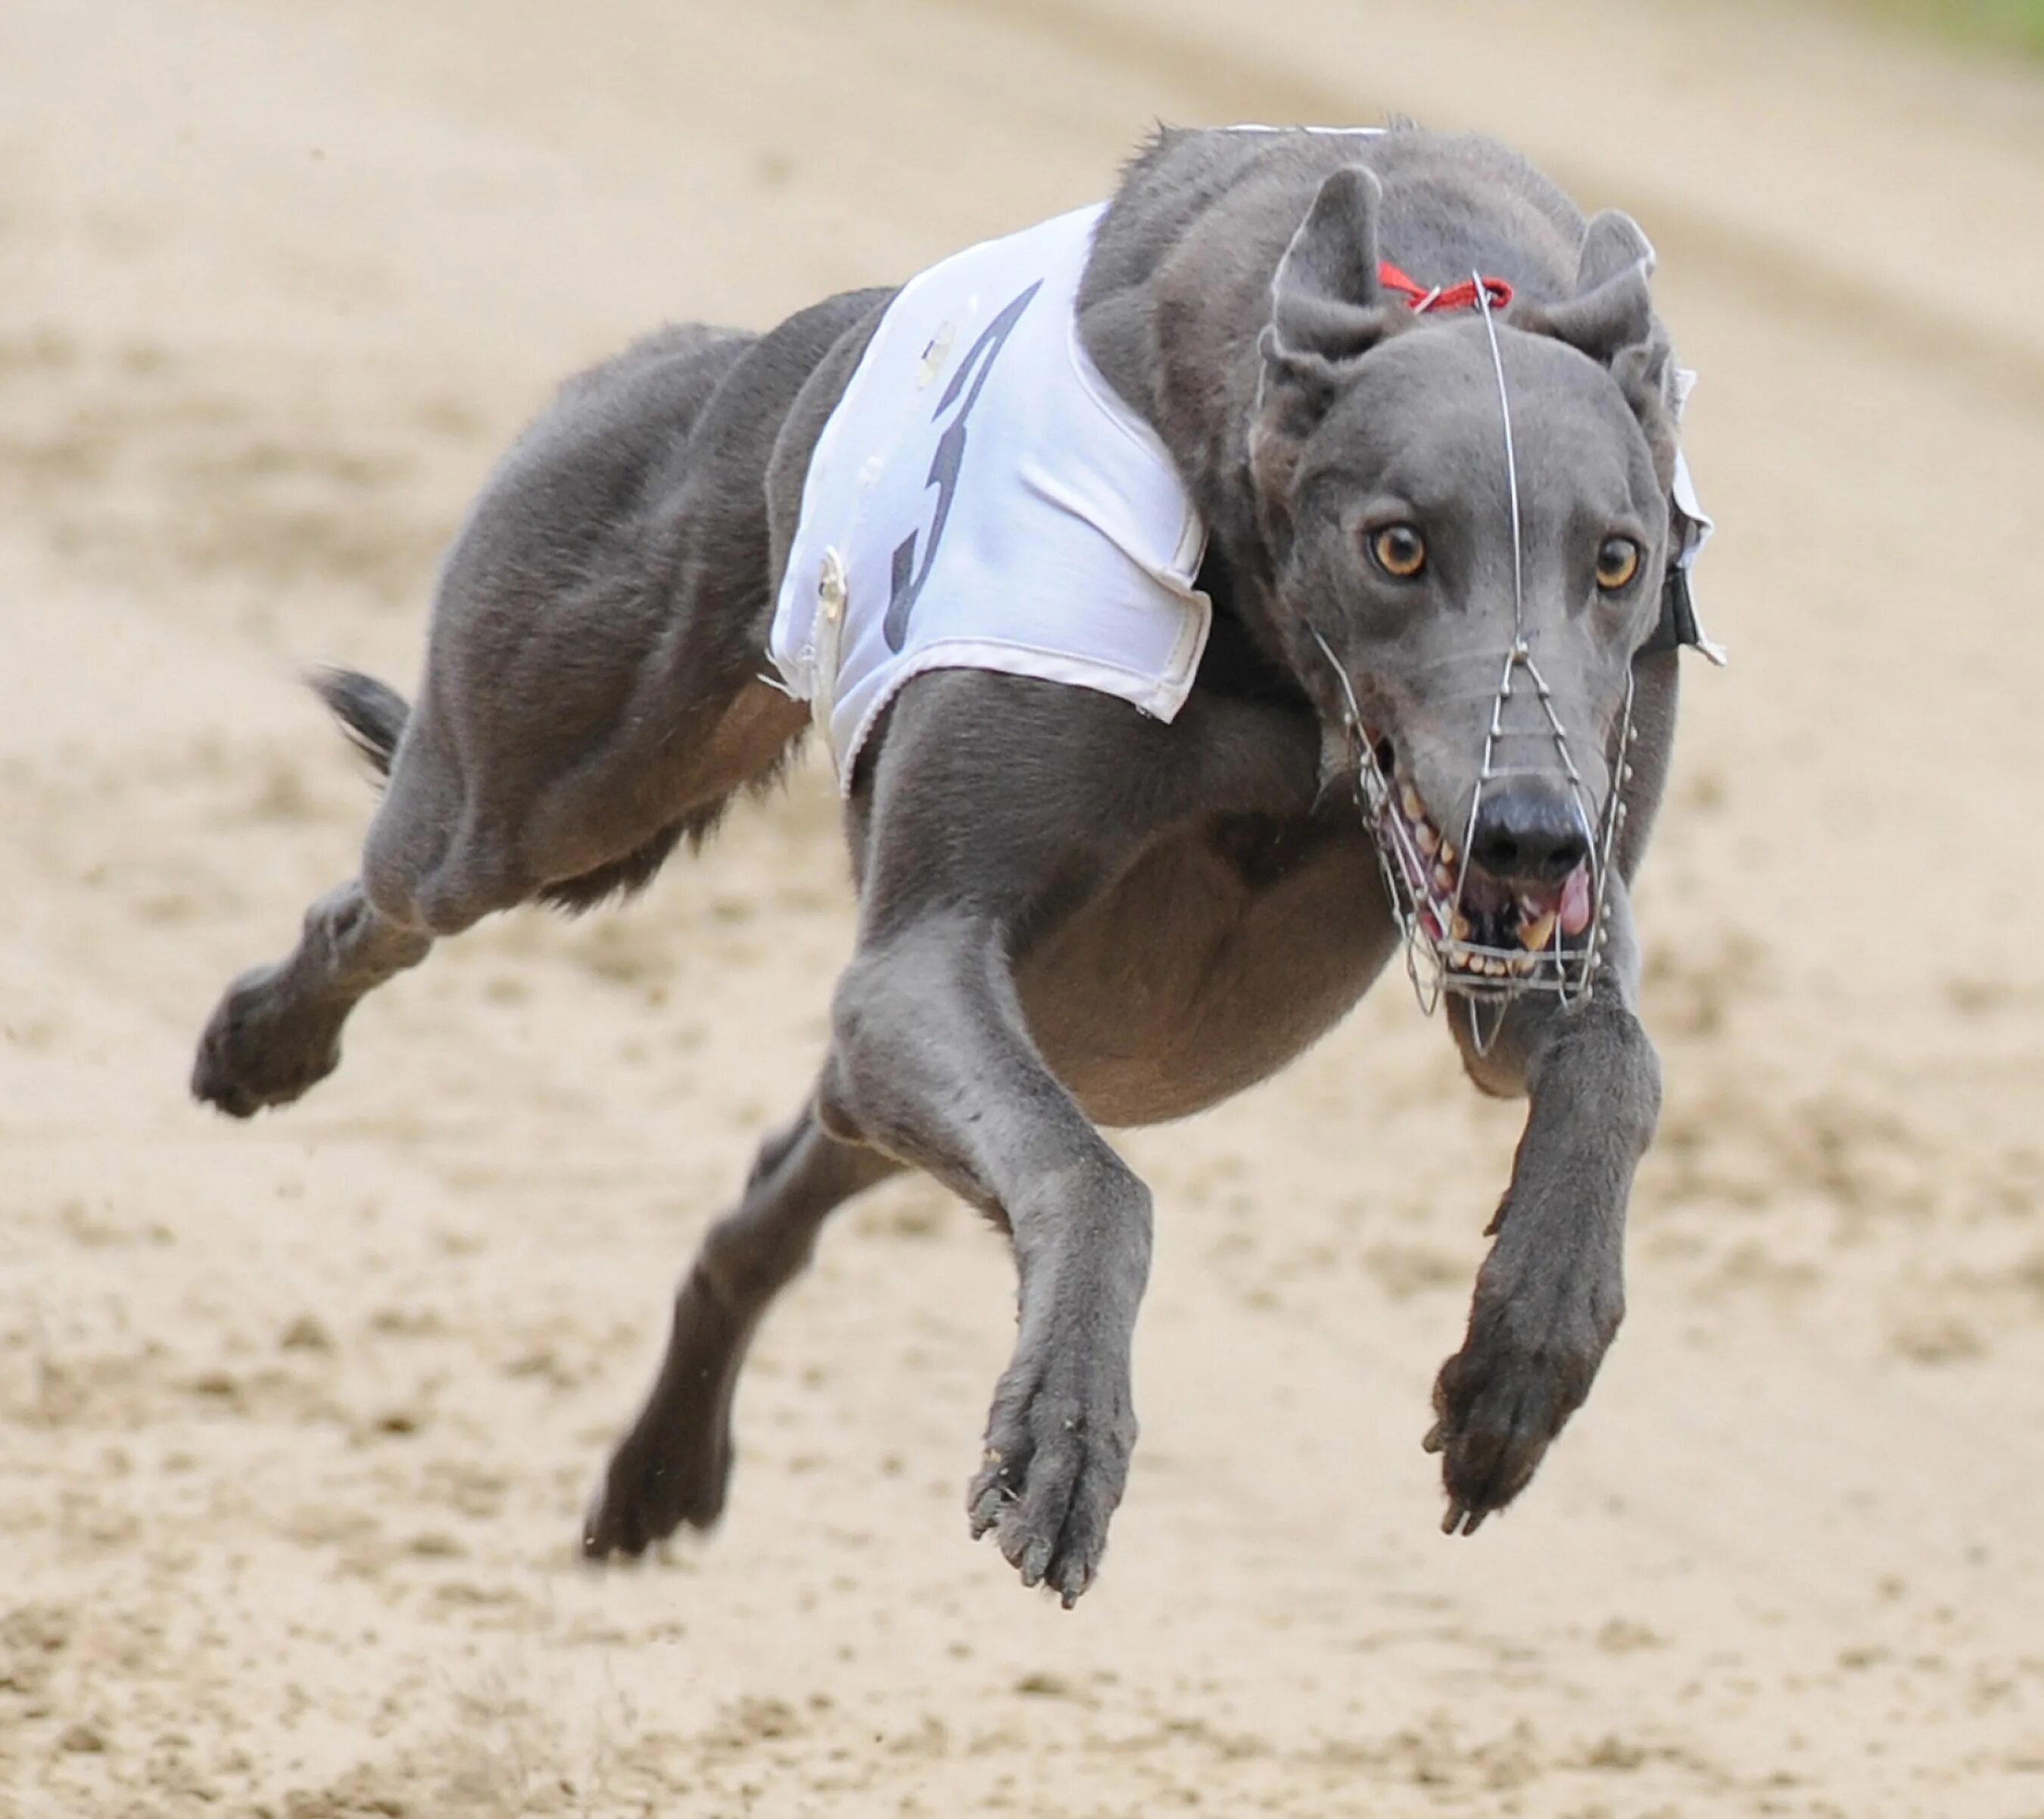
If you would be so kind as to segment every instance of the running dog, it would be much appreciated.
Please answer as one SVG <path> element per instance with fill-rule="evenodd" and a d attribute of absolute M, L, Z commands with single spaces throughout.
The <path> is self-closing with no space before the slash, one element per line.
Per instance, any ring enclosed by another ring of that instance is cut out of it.
<path fill-rule="evenodd" d="M 583 1550 L 600 1560 L 717 1520 L 727 1495 L 733 1391 L 753 1333 L 837 1206 L 903 1168 L 925 1169 L 1010 1234 L 1020 1275 L 1019 1331 L 966 1498 L 972 1530 L 1070 1606 L 1094 1580 L 1136 1437 L 1130 1340 L 1151 1255 L 1151 1195 L 1099 1131 L 1185 1117 L 1269 1076 L 1341 1019 L 1399 951 L 1444 1013 L 1476 1086 L 1530 1103 L 1461 1349 L 1439 1371 L 1428 1448 L 1441 1454 L 1451 1533 L 1512 1502 L 1587 1392 L 1623 1314 L 1622 1240 L 1631 1182 L 1659 1112 L 1658 1063 L 1635 1007 L 1639 957 L 1627 893 L 1664 793 L 1683 643 L 1697 642 L 1684 571 L 1701 531 L 1679 470 L 1680 375 L 1649 296 L 1651 248 L 1623 214 L 1585 220 L 1556 187 L 1498 144 L 1400 128 L 1162 131 L 1131 164 L 1110 203 L 962 255 L 900 289 L 836 295 L 763 334 L 674 328 L 571 381 L 491 477 L 444 564 L 417 702 L 345 671 L 317 685 L 388 781 L 355 878 L 311 905 L 294 951 L 231 984 L 200 1040 L 192 1090 L 236 1117 L 294 1100 L 336 1067 L 344 1021 L 362 997 L 486 915 L 534 900 L 579 911 L 644 885 L 681 842 L 700 842 L 740 792 L 770 785 L 812 724 L 828 739 L 841 783 L 860 921 L 818 1077 L 701 1245 L 678 1292 L 665 1360 L 585 1520 Z"/>

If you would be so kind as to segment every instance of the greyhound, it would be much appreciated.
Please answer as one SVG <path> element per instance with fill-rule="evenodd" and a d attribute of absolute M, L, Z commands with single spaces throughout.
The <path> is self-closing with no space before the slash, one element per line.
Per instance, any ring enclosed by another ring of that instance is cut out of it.
<path fill-rule="evenodd" d="M 1623 214 L 1586 221 L 1554 186 L 1500 144 L 1401 125 L 1389 130 L 1164 129 L 1135 157 L 1094 228 L 1073 309 L 1077 343 L 1124 409 L 1153 431 L 1205 534 L 1193 588 L 1208 635 L 1172 718 L 1092 688 L 982 667 L 928 667 L 894 693 L 843 779 L 859 922 L 820 1073 L 793 1120 L 763 1142 L 736 1207 L 711 1226 L 678 1291 L 664 1360 L 585 1518 L 586 1556 L 635 1556 L 683 1525 L 709 1529 L 725 1504 L 734 1388 L 754 1332 L 838 1205 L 906 1167 L 926 1170 L 1009 1234 L 1019 1269 L 1018 1333 L 966 1497 L 971 1530 L 1070 1606 L 1095 1579 L 1135 1441 L 1130 1341 L 1151 1254 L 1151 1195 L 1100 1132 L 1187 1116 L 1270 1076 L 1343 1016 L 1400 950 L 1425 962 L 1473 1084 L 1530 1105 L 1461 1348 L 1439 1372 L 1427 1449 L 1440 1454 L 1451 1534 L 1512 1502 L 1587 1392 L 1623 1314 L 1622 1238 L 1631 1180 L 1659 1115 L 1658 1061 L 1636 1011 L 1639 957 L 1628 895 L 1662 798 L 1677 702 L 1677 647 L 1698 642 L 1683 589 L 1677 370 L 1647 287 L 1652 249 Z M 336 1067 L 344 1020 L 362 997 L 486 915 L 534 900 L 578 911 L 644 886 L 681 842 L 701 842 L 740 792 L 773 783 L 812 717 L 770 670 L 768 648 L 815 450 L 897 293 L 839 294 L 762 333 L 673 327 L 571 381 L 487 482 L 443 566 L 416 705 L 364 676 L 328 672 L 315 685 L 388 781 L 355 879 L 311 905 L 294 952 L 232 982 L 199 1042 L 194 1093 L 237 1118 L 295 1099 Z"/>

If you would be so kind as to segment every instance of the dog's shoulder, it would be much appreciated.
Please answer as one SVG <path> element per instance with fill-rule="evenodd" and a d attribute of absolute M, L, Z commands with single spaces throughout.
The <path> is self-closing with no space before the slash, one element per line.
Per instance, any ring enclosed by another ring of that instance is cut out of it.
<path fill-rule="evenodd" d="M 1209 528 L 1225 541 L 1247 533 L 1228 522 L 1229 469 L 1239 439 L 1232 432 L 1254 398 L 1256 336 L 1269 319 L 1271 277 L 1321 182 L 1342 163 L 1376 157 L 1396 131 L 1161 128 L 1132 159 L 1101 219 L 1078 299 L 1078 336 L 1111 390 L 1156 431 Z"/>

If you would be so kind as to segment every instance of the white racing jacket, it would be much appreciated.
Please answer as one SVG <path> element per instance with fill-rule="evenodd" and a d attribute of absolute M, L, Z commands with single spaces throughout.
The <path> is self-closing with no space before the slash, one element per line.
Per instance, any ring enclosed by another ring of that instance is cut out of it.
<path fill-rule="evenodd" d="M 770 639 L 770 655 L 790 692 L 810 703 L 847 789 L 859 752 L 882 711 L 911 677 L 939 667 L 988 669 L 1098 689 L 1168 722 L 1187 698 L 1211 623 L 1210 603 L 1193 588 L 1206 534 L 1157 435 L 1112 391 L 1078 341 L 1075 301 L 1101 209 L 1095 206 L 959 253 L 912 280 L 890 303 L 813 452 Z"/>

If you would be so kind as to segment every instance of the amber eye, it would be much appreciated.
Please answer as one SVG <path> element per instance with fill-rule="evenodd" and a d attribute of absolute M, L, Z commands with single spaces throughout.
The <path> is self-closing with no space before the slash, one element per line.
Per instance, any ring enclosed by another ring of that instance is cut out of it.
<path fill-rule="evenodd" d="M 1604 540 L 1598 553 L 1596 578 L 1600 589 L 1614 592 L 1629 585 L 1639 570 L 1641 555 L 1639 546 L 1630 538 L 1614 535 Z"/>
<path fill-rule="evenodd" d="M 1406 579 L 1416 576 L 1424 566 L 1427 552 L 1424 539 L 1415 526 L 1402 523 L 1387 527 L 1374 533 L 1370 540 L 1370 551 L 1377 566 L 1394 578 Z"/>

